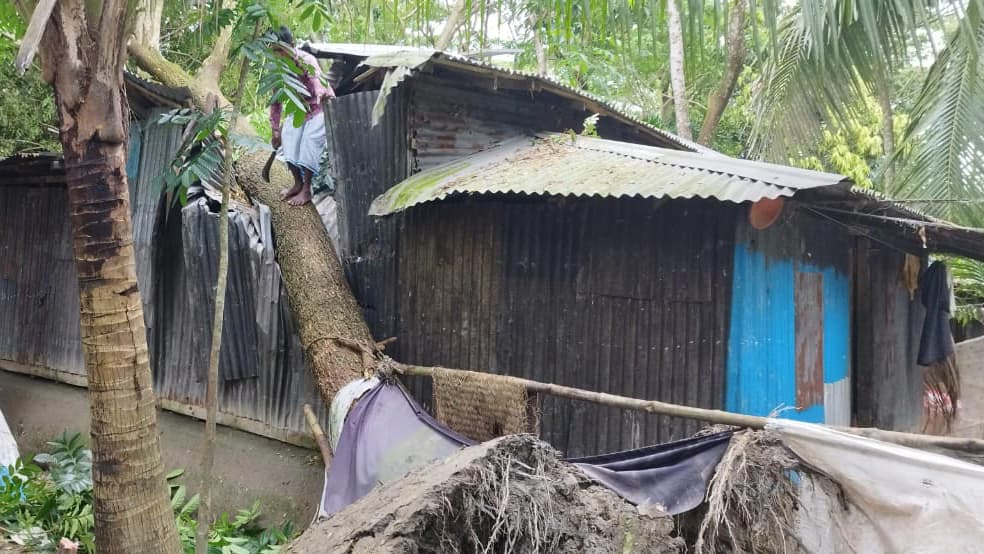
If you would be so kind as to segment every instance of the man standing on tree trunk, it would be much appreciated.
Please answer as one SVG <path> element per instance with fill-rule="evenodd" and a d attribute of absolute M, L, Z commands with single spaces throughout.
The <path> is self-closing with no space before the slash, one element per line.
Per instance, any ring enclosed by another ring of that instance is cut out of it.
<path fill-rule="evenodd" d="M 330 87 L 323 84 L 323 77 L 316 58 L 296 48 L 292 34 L 285 26 L 277 30 L 278 44 L 274 47 L 279 55 L 292 62 L 300 72 L 297 76 L 307 89 L 308 95 L 304 98 L 307 113 L 301 126 L 295 126 L 294 117 L 282 118 L 283 107 L 281 102 L 275 100 L 270 106 L 270 120 L 272 132 L 272 146 L 279 150 L 279 158 L 286 162 L 294 179 L 294 186 L 281 192 L 281 199 L 295 206 L 306 204 L 312 198 L 312 183 L 321 163 L 321 156 L 325 146 L 325 122 L 322 113 L 322 101 L 326 98 L 334 98 L 334 93 Z"/>

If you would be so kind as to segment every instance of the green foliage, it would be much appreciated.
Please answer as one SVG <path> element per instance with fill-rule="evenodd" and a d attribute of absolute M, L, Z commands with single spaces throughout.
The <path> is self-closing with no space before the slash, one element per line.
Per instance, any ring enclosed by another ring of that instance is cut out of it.
<path fill-rule="evenodd" d="M 94 523 L 92 508 L 91 455 L 78 434 L 72 435 L 65 434 L 60 438 L 49 442 L 50 453 L 37 455 L 32 462 L 21 459 L 6 468 L 6 473 L 0 482 L 0 524 L 6 532 L 31 546 L 47 549 L 63 537 L 78 541 L 83 552 L 93 552 L 92 530 Z M 39 465 L 47 466 L 47 473 Z"/>
<path fill-rule="evenodd" d="M 58 539 L 67 538 L 80 542 L 80 553 L 94 553 L 91 468 L 92 456 L 80 435 L 66 433 L 58 439 L 49 442 L 50 452 L 36 455 L 32 461 L 22 458 L 0 471 L 0 525 L 5 539 L 15 538 L 20 542 L 42 551 L 53 551 Z M 209 554 L 274 554 L 291 539 L 295 532 L 289 521 L 278 527 L 264 528 L 255 523 L 260 514 L 259 503 L 254 503 L 249 509 L 239 510 L 234 517 L 224 513 L 212 526 L 209 536 Z M 195 515 L 199 503 L 197 495 L 188 498 L 186 487 L 176 482 L 184 472 L 178 469 L 168 475 L 172 505 L 184 551 L 193 554 L 197 523 Z"/>
<path fill-rule="evenodd" d="M 984 262 L 962 258 L 951 258 L 946 260 L 954 282 L 954 293 L 956 303 L 954 317 L 958 323 L 965 325 L 973 321 L 979 321 L 984 322 Z"/>
<path fill-rule="evenodd" d="M 984 44 L 984 14 L 975 1 L 971 2 L 965 17 L 933 64 L 913 108 L 912 119 L 905 133 L 903 147 L 897 153 L 897 159 L 902 167 L 894 194 L 905 198 L 936 199 L 940 202 L 920 204 L 920 208 L 934 215 L 972 226 L 984 226 L 984 155 L 984 137 L 980 131 L 984 126 L 984 58 L 980 55 Z"/>
<path fill-rule="evenodd" d="M 24 25 L 11 2 L 0 2 L 0 60 L 4 60 L 0 65 L 0 158 L 21 152 L 60 151 L 61 147 L 58 141 L 56 116 L 53 95 L 49 86 L 43 82 L 38 71 L 31 71 L 23 76 L 19 75 L 12 62 L 17 50 L 17 44 L 13 38 L 21 36 L 24 31 Z"/>
<path fill-rule="evenodd" d="M 162 114 L 158 122 L 162 125 L 175 125 L 185 128 L 184 139 L 164 177 L 164 193 L 182 204 L 186 203 L 189 189 L 197 183 L 214 188 L 221 188 L 222 166 L 224 155 L 224 137 L 229 137 L 236 148 L 234 152 L 263 150 L 271 148 L 268 143 L 256 137 L 230 131 L 228 127 L 231 114 L 228 109 L 216 109 L 207 114 L 187 108 L 178 108 Z"/>
<path fill-rule="evenodd" d="M 159 121 L 160 125 L 175 125 L 185 127 L 185 136 L 164 179 L 165 193 L 183 204 L 186 203 L 188 190 L 193 184 L 198 183 L 215 188 L 221 187 L 223 148 L 221 137 L 228 133 L 226 110 L 220 109 L 213 110 L 210 114 L 204 114 L 196 110 L 184 108 L 170 111 L 162 115 Z"/>
<path fill-rule="evenodd" d="M 66 430 L 60 438 L 46 443 L 52 448 L 51 453 L 42 453 L 35 456 L 33 461 L 48 468 L 49 476 L 57 487 L 64 492 L 71 494 L 77 494 L 90 490 L 92 486 L 91 472 L 92 466 L 92 456 L 80 434 L 69 435 Z"/>

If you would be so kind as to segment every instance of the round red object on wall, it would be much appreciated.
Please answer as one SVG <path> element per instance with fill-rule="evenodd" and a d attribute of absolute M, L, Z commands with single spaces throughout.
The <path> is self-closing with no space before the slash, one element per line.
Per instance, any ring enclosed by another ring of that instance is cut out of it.
<path fill-rule="evenodd" d="M 784 199 L 781 197 L 773 199 L 765 198 L 753 203 L 749 212 L 749 221 L 753 228 L 760 230 L 766 229 L 774 223 L 780 216 L 784 203 Z"/>

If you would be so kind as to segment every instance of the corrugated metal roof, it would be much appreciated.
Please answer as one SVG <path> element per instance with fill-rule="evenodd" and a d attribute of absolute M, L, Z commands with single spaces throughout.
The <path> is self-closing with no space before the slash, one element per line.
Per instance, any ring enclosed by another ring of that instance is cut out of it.
<path fill-rule="evenodd" d="M 801 190 L 833 186 L 849 187 L 849 181 L 843 176 L 744 160 L 711 156 L 580 136 L 573 140 L 563 135 L 543 135 L 538 138 L 511 139 L 492 149 L 416 174 L 397 185 L 375 200 L 370 209 L 370 215 L 388 215 L 425 202 L 441 199 L 454 194 L 482 194 L 513 193 L 533 195 L 671 198 L 712 198 L 734 202 L 755 201 L 765 198 L 789 197 Z"/>
<path fill-rule="evenodd" d="M 466 56 L 424 48 L 371 44 L 308 43 L 302 47 L 317 56 L 333 57 L 364 58 L 362 65 L 373 68 L 386 68 L 407 67 L 418 71 L 434 65 L 481 74 L 505 81 L 527 80 L 530 91 L 545 91 L 585 103 L 586 109 L 623 121 L 657 136 L 681 149 L 710 155 L 723 156 L 711 149 L 680 137 L 637 119 L 615 104 L 582 90 L 577 89 L 549 77 L 529 72 L 520 71 Z"/>

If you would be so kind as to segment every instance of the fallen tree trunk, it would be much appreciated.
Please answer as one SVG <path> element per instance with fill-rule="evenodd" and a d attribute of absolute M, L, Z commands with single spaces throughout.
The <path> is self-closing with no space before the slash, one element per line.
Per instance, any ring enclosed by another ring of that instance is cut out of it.
<path fill-rule="evenodd" d="M 246 156 L 237 163 L 236 174 L 239 185 L 256 201 L 268 206 L 271 211 L 273 232 L 276 239 L 276 254 L 298 334 L 324 400 L 328 404 L 340 388 L 353 379 L 375 370 L 375 346 L 360 309 L 348 285 L 338 258 L 335 256 L 324 225 L 312 203 L 296 208 L 280 200 L 280 190 L 292 183 L 283 164 L 277 164 L 271 173 L 271 183 L 264 182 L 260 175 L 267 156 L 262 153 Z"/>

